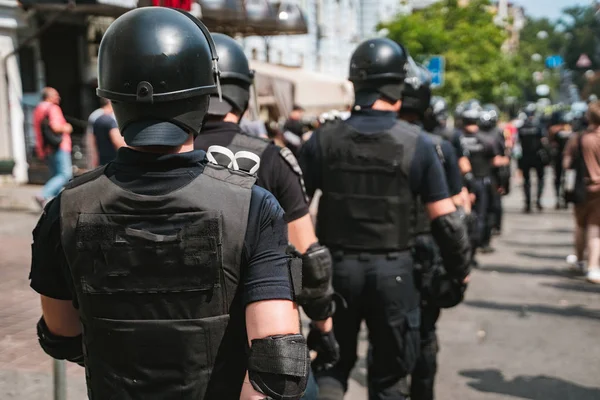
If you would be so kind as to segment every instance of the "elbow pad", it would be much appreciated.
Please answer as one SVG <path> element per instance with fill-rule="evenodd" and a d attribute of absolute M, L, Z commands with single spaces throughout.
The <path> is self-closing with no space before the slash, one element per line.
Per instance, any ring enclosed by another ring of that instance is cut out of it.
<path fill-rule="evenodd" d="M 250 382 L 255 390 L 275 400 L 299 400 L 303 395 L 307 385 L 309 371 L 310 359 L 306 339 L 300 334 L 270 336 L 262 339 L 252 340 L 248 362 L 248 371 Z"/>
<path fill-rule="evenodd" d="M 441 216 L 432 221 L 431 226 L 432 234 L 440 250 L 444 266 L 450 276 L 461 281 L 470 273 L 470 260 L 471 248 L 464 215 L 458 211 Z"/>
<path fill-rule="evenodd" d="M 75 337 L 65 337 L 52 334 L 47 326 L 42 316 L 37 324 L 37 332 L 40 345 L 46 354 L 56 359 L 69 361 L 84 366 L 84 360 L 82 342 L 82 334 Z"/>
<path fill-rule="evenodd" d="M 302 290 L 297 299 L 298 304 L 302 306 L 305 312 L 310 319 L 319 321 L 327 319 L 334 313 L 334 309 L 332 279 L 332 258 L 328 248 L 316 243 L 309 247 L 307 251 L 302 257 Z"/>

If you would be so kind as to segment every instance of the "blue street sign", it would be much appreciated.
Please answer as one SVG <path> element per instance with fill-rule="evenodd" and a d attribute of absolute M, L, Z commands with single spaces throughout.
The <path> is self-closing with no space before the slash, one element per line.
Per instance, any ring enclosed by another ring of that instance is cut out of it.
<path fill-rule="evenodd" d="M 431 74 L 432 78 L 431 87 L 435 88 L 443 86 L 444 82 L 445 60 L 443 56 L 434 56 L 426 61 L 425 65 Z"/>
<path fill-rule="evenodd" d="M 559 55 L 554 55 L 546 58 L 545 63 L 547 68 L 553 69 L 554 68 L 558 68 L 562 66 L 564 62 L 563 58 Z"/>

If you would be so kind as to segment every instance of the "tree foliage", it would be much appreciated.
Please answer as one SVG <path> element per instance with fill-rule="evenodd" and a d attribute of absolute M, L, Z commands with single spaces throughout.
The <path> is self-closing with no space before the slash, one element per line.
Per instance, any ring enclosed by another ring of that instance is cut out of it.
<path fill-rule="evenodd" d="M 477 98 L 485 102 L 494 102 L 501 104 L 509 95 L 521 100 L 536 100 L 535 87 L 540 83 L 547 83 L 552 88 L 552 97 L 557 98 L 560 81 L 558 70 L 547 70 L 544 59 L 552 55 L 561 55 L 565 60 L 565 67 L 575 72 L 575 81 L 582 90 L 588 83 L 584 75 L 586 69 L 577 68 L 576 64 L 581 54 L 587 54 L 592 61 L 591 69 L 597 70 L 600 66 L 600 17 L 595 6 L 575 6 L 563 10 L 563 17 L 557 21 L 529 18 L 521 32 L 518 50 L 512 55 L 501 51 L 503 44 L 508 37 L 506 30 L 494 24 L 494 15 L 490 10 L 490 0 L 473 0 L 461 7 L 457 0 L 442 0 L 425 9 L 406 15 L 399 15 L 394 21 L 380 26 L 388 29 L 390 38 L 404 45 L 415 59 L 421 62 L 432 55 L 443 55 L 446 61 L 446 80 L 443 88 L 436 91 L 454 103 L 470 98 Z M 543 82 L 534 82 L 533 72 L 543 73 Z M 597 91 L 589 86 L 588 92 Z M 538 35 L 542 30 L 548 35 Z M 600 90 L 600 85 L 594 86 Z"/>
<path fill-rule="evenodd" d="M 490 11 L 490 2 L 486 0 L 474 0 L 465 6 L 459 6 L 457 0 L 444 0 L 414 14 L 398 16 L 394 21 L 381 26 L 388 29 L 390 38 L 404 45 L 415 59 L 422 62 L 431 55 L 444 55 L 446 63 L 445 84 L 438 92 L 454 103 L 471 98 L 477 98 L 484 102 L 497 101 L 508 95 L 518 95 L 519 88 L 513 77 L 519 73 L 517 64 L 501 52 L 501 48 L 507 37 L 506 31 L 493 23 L 494 16 Z"/>

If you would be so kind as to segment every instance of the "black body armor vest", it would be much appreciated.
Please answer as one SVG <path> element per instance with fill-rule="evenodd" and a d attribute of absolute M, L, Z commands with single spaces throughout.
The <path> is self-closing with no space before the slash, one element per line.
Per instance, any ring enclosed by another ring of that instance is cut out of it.
<path fill-rule="evenodd" d="M 397 121 L 393 127 L 381 133 L 365 134 L 359 132 L 343 121 L 335 121 L 325 125 L 318 133 L 323 160 L 322 187 L 323 194 L 320 200 L 317 227 L 317 235 L 322 243 L 330 248 L 352 251 L 393 252 L 407 249 L 411 246 L 413 221 L 412 215 L 413 197 L 409 182 L 409 170 L 421 129 L 402 121 Z"/>
<path fill-rule="evenodd" d="M 468 152 L 473 174 L 475 178 L 481 178 L 490 177 L 492 172 L 492 165 L 490 155 L 486 149 L 485 143 L 487 139 L 480 133 L 474 135 L 470 134 L 464 134 L 461 138 L 461 142 L 465 150 Z"/>
<path fill-rule="evenodd" d="M 537 152 L 542 148 L 542 134 L 540 126 L 534 122 L 526 121 L 522 127 L 518 129 L 518 133 L 519 139 L 522 149 L 523 157 L 529 158 L 537 156 Z"/>
<path fill-rule="evenodd" d="M 242 350 L 235 356 L 242 360 L 246 335 L 230 332 L 229 313 L 241 313 L 232 305 L 240 283 L 241 258 L 247 225 L 253 177 L 208 163 L 202 174 L 187 185 L 168 194 L 155 196 L 141 195 L 122 189 L 107 178 L 101 168 L 72 181 L 62 193 L 61 210 L 61 238 L 75 287 L 83 328 L 85 363 L 89 397 L 94 400 L 123 399 L 229 399 L 238 396 L 245 371 L 244 364 L 232 372 L 222 352 Z M 225 389 L 233 386 L 231 393 Z"/>

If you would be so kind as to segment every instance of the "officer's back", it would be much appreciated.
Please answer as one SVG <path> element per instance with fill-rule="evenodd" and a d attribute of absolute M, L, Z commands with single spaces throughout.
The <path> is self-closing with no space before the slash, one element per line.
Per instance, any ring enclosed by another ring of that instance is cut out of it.
<path fill-rule="evenodd" d="M 99 96 L 113 100 L 115 114 L 128 148 L 119 149 L 115 162 L 73 180 L 47 207 L 34 232 L 31 286 L 42 295 L 43 315 L 37 326 L 41 346 L 50 356 L 84 364 L 90 399 L 235 399 L 261 395 L 299 399 L 305 388 L 308 369 L 306 341 L 298 332 L 298 316 L 293 299 L 299 290 L 301 269 L 286 256 L 286 233 L 282 210 L 271 194 L 254 185 L 254 176 L 209 163 L 205 152 L 193 150 L 193 141 L 201 127 L 210 94 L 217 92 L 216 56 L 210 35 L 203 25 L 191 15 L 171 9 L 155 7 L 132 10 L 113 23 L 103 38 L 99 54 Z M 285 357 L 285 361 L 269 369 L 265 377 L 265 364 Z"/>

